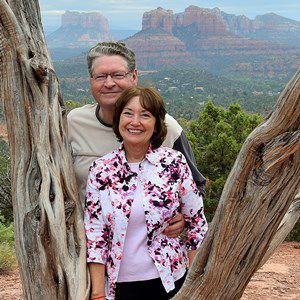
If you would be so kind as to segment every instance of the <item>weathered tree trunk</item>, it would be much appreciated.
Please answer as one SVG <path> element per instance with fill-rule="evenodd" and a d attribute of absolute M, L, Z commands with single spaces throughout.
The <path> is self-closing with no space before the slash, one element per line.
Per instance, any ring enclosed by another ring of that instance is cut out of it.
<path fill-rule="evenodd" d="M 284 241 L 286 237 L 291 231 L 299 219 L 300 215 L 300 193 L 298 193 L 298 194 L 292 203 L 290 207 L 281 222 L 272 240 L 271 241 L 267 251 L 266 252 L 260 264 L 261 267 L 270 257 L 274 252 L 279 245 Z"/>
<path fill-rule="evenodd" d="M 4 101 L 9 140 L 11 149 L 12 179 L 12 194 L 14 210 L 16 248 L 23 286 L 24 299 L 84 299 L 86 288 L 85 238 L 82 217 L 82 208 L 77 198 L 77 190 L 70 155 L 66 138 L 66 126 L 63 103 L 56 75 L 50 60 L 41 24 L 39 5 L 37 0 L 0 0 L 0 96 Z"/>
<path fill-rule="evenodd" d="M 266 121 L 253 131 L 247 139 L 240 152 L 225 185 L 220 202 L 208 233 L 198 254 L 190 270 L 184 285 L 174 299 L 231 299 L 239 299 L 251 277 L 261 264 L 262 260 L 270 255 L 274 249 L 269 247 L 275 235 L 284 236 L 280 232 L 279 226 L 290 206 L 297 217 L 297 209 L 293 209 L 292 201 L 297 208 L 298 199 L 293 200 L 299 190 L 300 174 L 300 72 L 298 72 L 282 93 L 273 112 Z"/>
<path fill-rule="evenodd" d="M 0 94 L 5 103 L 5 110 L 11 149 L 12 169 L 12 192 L 14 208 L 16 245 L 24 291 L 24 299 L 84 299 L 86 290 L 85 240 L 81 216 L 81 208 L 77 198 L 77 193 L 68 146 L 66 141 L 64 108 L 56 76 L 50 61 L 41 26 L 38 0 L 0 0 Z M 288 232 L 299 215 L 299 200 L 293 200 L 298 189 L 300 177 L 299 170 L 299 72 L 281 96 L 273 113 L 266 121 L 249 136 L 242 149 L 225 186 L 217 212 L 201 249 L 190 271 L 185 285 L 175 299 L 239 299 L 252 275 Z M 285 214 L 287 222 L 282 221 Z M 289 206 L 291 213 L 287 213 Z"/>

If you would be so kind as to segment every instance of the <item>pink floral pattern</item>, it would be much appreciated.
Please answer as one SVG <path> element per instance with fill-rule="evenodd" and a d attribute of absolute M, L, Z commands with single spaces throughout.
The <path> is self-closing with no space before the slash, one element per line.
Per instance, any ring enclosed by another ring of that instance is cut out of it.
<path fill-rule="evenodd" d="M 119 149 L 110 153 L 95 161 L 91 167 L 87 184 L 85 218 L 85 227 L 87 239 L 87 262 L 92 262 L 105 264 L 108 277 L 107 292 L 107 299 L 114 299 L 115 287 L 118 275 L 127 226 L 131 211 L 131 207 L 138 179 L 142 185 L 144 196 L 142 200 L 146 218 L 148 251 L 156 266 L 167 293 L 174 288 L 174 282 L 184 274 L 188 265 L 187 250 L 193 250 L 199 248 L 207 230 L 207 223 L 204 215 L 202 198 L 194 182 L 189 168 L 184 157 L 181 153 L 164 146 L 154 150 L 150 146 L 145 158 L 140 164 L 140 171 L 139 175 L 131 170 L 125 156 L 126 155 L 122 144 Z M 168 238 L 163 233 L 169 222 L 178 212 L 182 213 L 185 219 L 186 225 L 185 233 L 187 238 L 185 242 L 179 237 L 175 238 Z"/>

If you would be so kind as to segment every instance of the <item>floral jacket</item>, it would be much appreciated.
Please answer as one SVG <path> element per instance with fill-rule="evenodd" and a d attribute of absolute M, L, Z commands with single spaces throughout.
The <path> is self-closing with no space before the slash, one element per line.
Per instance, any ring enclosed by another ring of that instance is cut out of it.
<path fill-rule="evenodd" d="M 167 292 L 175 288 L 174 282 L 184 274 L 188 265 L 187 250 L 193 250 L 199 247 L 207 230 L 207 223 L 204 215 L 202 198 L 194 182 L 189 168 L 184 157 L 181 153 L 166 147 L 161 147 L 154 150 L 150 146 L 144 160 L 139 165 L 140 170 L 139 174 L 132 172 L 126 158 L 122 143 L 119 149 L 110 153 L 95 161 L 91 167 L 87 184 L 85 218 L 85 227 L 87 239 L 87 262 L 92 262 L 105 264 L 108 278 L 107 285 L 107 299 L 114 299 L 115 291 L 127 226 L 131 211 L 131 207 L 138 181 L 140 181 L 143 193 L 143 200 L 147 230 L 147 244 L 149 253 L 156 266 L 163 284 Z M 170 221 L 179 211 L 183 214 L 186 224 L 186 239 L 184 243 L 181 237 L 169 238 L 162 233 Z"/>

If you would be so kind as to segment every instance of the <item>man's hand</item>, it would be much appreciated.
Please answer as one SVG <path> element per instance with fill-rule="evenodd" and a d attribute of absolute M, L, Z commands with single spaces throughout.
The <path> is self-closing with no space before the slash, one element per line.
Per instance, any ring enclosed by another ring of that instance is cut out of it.
<path fill-rule="evenodd" d="M 172 238 L 178 237 L 182 232 L 183 232 L 185 223 L 184 220 L 183 215 L 179 213 L 170 221 L 168 226 L 167 227 L 164 231 L 164 233 L 167 237 Z"/>

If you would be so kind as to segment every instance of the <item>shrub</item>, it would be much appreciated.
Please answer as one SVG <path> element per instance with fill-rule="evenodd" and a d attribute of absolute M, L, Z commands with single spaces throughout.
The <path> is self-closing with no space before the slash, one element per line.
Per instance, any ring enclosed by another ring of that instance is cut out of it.
<path fill-rule="evenodd" d="M 3 216 L 0 216 L 0 273 L 10 270 L 17 266 L 17 262 L 14 247 L 14 239 L 13 226 L 12 224 L 8 225 L 5 225 L 5 221 Z"/>

